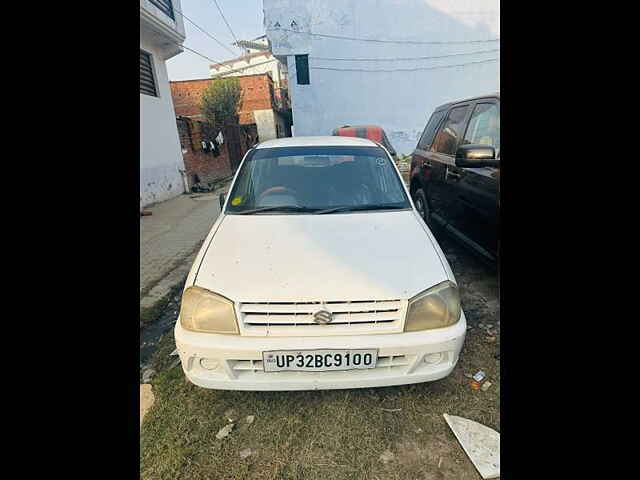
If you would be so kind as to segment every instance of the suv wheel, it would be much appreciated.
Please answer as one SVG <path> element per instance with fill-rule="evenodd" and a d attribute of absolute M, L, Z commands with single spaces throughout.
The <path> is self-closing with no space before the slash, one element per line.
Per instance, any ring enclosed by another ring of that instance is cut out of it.
<path fill-rule="evenodd" d="M 414 193 L 413 200 L 415 205 L 418 212 L 428 225 L 430 224 L 430 213 L 428 204 L 423 189 L 419 189 Z"/>

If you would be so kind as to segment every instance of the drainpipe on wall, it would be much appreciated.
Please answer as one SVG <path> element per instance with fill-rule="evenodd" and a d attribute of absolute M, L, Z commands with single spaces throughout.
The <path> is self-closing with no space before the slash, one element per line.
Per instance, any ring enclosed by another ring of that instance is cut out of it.
<path fill-rule="evenodd" d="M 186 170 L 179 169 L 179 171 L 182 176 L 183 184 L 184 188 L 184 192 L 182 193 L 189 193 L 188 179 L 187 178 Z"/>

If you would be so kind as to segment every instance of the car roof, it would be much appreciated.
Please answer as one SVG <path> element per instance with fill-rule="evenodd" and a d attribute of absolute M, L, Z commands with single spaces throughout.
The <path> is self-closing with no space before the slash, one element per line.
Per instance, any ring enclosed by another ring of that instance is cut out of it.
<path fill-rule="evenodd" d="M 353 129 L 359 129 L 363 128 L 368 129 L 375 129 L 384 130 L 380 126 L 370 124 L 372 125 L 345 125 L 337 128 L 334 130 Z"/>
<path fill-rule="evenodd" d="M 500 92 L 494 92 L 496 93 L 487 94 L 469 98 L 448 102 L 437 107 L 434 111 L 438 111 L 449 107 L 450 106 L 460 103 L 473 101 L 488 98 L 496 98 L 500 99 Z"/>
<path fill-rule="evenodd" d="M 289 137 L 263 141 L 255 147 L 256 149 L 286 147 L 317 146 L 363 146 L 365 147 L 378 146 L 376 143 L 368 139 L 357 137 L 325 136 L 301 136 L 297 137 Z"/>
<path fill-rule="evenodd" d="M 383 128 L 377 125 L 369 124 L 371 125 L 347 125 L 333 129 L 332 135 L 340 136 L 366 138 L 383 145 L 388 150 L 391 155 L 396 155 L 395 150 L 388 139 Z M 370 135 L 380 138 L 371 138 Z"/>

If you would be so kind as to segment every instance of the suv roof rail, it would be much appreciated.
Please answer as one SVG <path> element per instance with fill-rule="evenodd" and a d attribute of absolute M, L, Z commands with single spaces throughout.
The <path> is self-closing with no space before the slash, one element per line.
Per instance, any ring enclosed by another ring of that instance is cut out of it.
<path fill-rule="evenodd" d="M 455 104 L 472 101 L 486 98 L 490 98 L 495 97 L 500 98 L 500 92 L 493 92 L 495 93 L 490 93 L 473 97 L 447 102 L 435 108 L 434 111 L 437 111 Z"/>

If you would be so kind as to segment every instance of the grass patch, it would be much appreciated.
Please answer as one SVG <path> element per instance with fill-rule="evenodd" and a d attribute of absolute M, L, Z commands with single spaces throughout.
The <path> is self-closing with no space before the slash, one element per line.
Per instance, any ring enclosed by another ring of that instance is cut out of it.
<path fill-rule="evenodd" d="M 443 413 L 463 416 L 478 421 L 499 431 L 499 407 L 500 381 L 499 362 L 493 357 L 499 350 L 499 343 L 487 344 L 482 333 L 475 329 L 469 332 L 458 366 L 449 377 L 436 382 L 388 388 L 298 392 L 241 392 L 208 390 L 189 384 L 179 366 L 165 370 L 175 358 L 168 356 L 174 347 L 172 330 L 164 335 L 153 365 L 160 372 L 152 381 L 156 402 L 146 417 L 142 428 L 140 466 L 142 479 L 333 479 L 372 479 L 439 478 L 476 479 L 480 478 L 444 421 Z M 493 384 L 487 392 L 471 390 L 464 373 L 473 373 L 482 368 Z M 231 408 L 239 420 L 231 434 L 223 440 L 216 440 L 215 435 L 227 422 L 226 415 Z M 387 449 L 395 455 L 385 464 L 379 457 Z M 238 453 L 249 447 L 254 453 L 243 461 Z M 255 422 L 248 426 L 244 420 L 247 415 L 255 415 Z M 386 412 L 381 409 L 402 409 L 397 412 Z"/>
<path fill-rule="evenodd" d="M 180 283 L 172 287 L 169 292 L 160 299 L 151 307 L 146 308 L 144 307 L 140 307 L 140 319 L 141 327 L 145 326 L 156 321 L 156 320 L 163 312 L 172 298 L 180 292 L 185 282 L 180 282 Z"/>
<path fill-rule="evenodd" d="M 165 370 L 167 370 L 174 361 L 180 357 L 176 356 L 169 356 L 176 348 L 174 336 L 174 329 L 172 328 L 165 334 L 164 334 L 158 343 L 150 363 L 151 367 L 158 372 Z"/>

